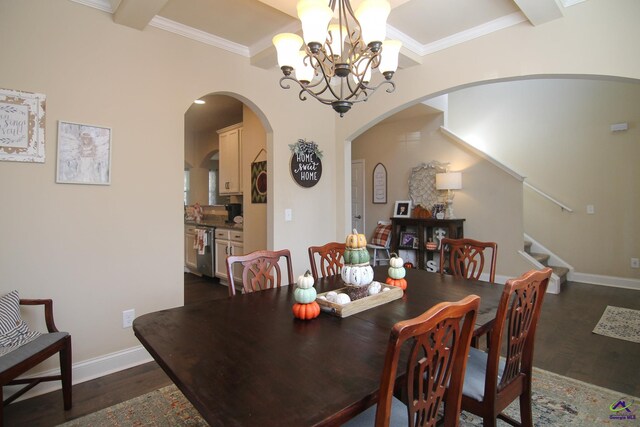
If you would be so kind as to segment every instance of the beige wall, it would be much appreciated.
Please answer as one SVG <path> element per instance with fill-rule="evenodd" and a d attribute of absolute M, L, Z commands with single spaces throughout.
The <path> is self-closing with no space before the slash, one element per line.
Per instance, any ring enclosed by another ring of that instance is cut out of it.
<path fill-rule="evenodd" d="M 398 88 L 394 94 L 376 93 L 367 104 L 359 104 L 341 120 L 331 109 L 312 100 L 300 102 L 295 90 L 283 90 L 276 85 L 280 72 L 251 67 L 248 59 L 151 27 L 139 31 L 115 24 L 110 15 L 67 0 L 25 0 L 0 2 L 0 79 L 3 87 L 47 94 L 46 164 L 0 163 L 0 181 L 4 183 L 0 208 L 0 268 L 3 292 L 17 287 L 25 297 L 51 297 L 55 300 L 57 325 L 74 335 L 74 359 L 78 362 L 139 345 L 130 329 L 121 329 L 121 311 L 135 307 L 137 315 L 182 304 L 183 230 L 182 189 L 184 161 L 184 113 L 194 99 L 206 93 L 232 94 L 249 106 L 265 127 L 269 169 L 269 202 L 267 206 L 267 247 L 277 249 L 287 247 L 293 252 L 294 270 L 299 274 L 307 268 L 307 246 L 344 237 L 349 225 L 350 141 L 382 118 L 433 94 L 478 81 L 541 74 L 598 74 L 640 78 L 640 59 L 634 54 L 640 30 L 635 18 L 640 15 L 640 1 L 618 0 L 614 9 L 607 0 L 591 0 L 567 9 L 565 18 L 536 27 L 522 24 L 431 55 L 419 66 L 397 72 Z M 113 130 L 112 184 L 108 186 L 55 185 L 56 122 L 60 120 L 111 126 Z M 312 189 L 302 189 L 290 178 L 288 145 L 301 138 L 317 142 L 324 154 L 322 180 Z M 284 208 L 293 208 L 293 221 L 284 222 Z"/>
<path fill-rule="evenodd" d="M 267 249 L 267 205 L 251 203 L 251 164 L 258 155 L 257 161 L 262 161 L 267 159 L 266 151 L 260 153 L 261 148 L 266 150 L 266 132 L 258 117 L 249 107 L 243 106 L 243 112 L 242 171 L 243 175 L 242 179 L 243 191 L 244 237 L 244 252 L 248 253 L 256 250 Z"/>
<path fill-rule="evenodd" d="M 137 315 L 183 304 L 183 224 L 184 114 L 192 100 L 205 93 L 233 94 L 252 107 L 268 130 L 267 147 L 271 166 L 269 208 L 278 215 L 270 214 L 270 247 L 289 247 L 293 253 L 297 272 L 307 267 L 306 247 L 335 233 L 335 202 L 327 203 L 327 212 L 321 215 L 313 201 L 327 198 L 334 188 L 333 112 L 316 102 L 299 103 L 296 93 L 278 88 L 279 71 L 250 67 L 248 59 L 153 28 L 138 31 L 113 23 L 111 15 L 70 1 L 29 0 L 0 3 L 0 55 L 3 59 L 0 74 L 3 87 L 47 94 L 46 163 L 40 164 L 0 162 L 0 179 L 4 184 L 0 206 L 0 267 L 2 292 L 17 288 L 24 297 L 53 297 L 58 326 L 74 336 L 74 363 L 140 345 L 130 329 L 121 328 L 122 311 L 134 307 Z M 110 186 L 55 185 L 56 131 L 58 119 L 112 127 L 113 131 L 112 181 Z M 290 153 L 287 145 L 302 137 L 319 142 L 325 153 L 325 176 L 317 188 L 302 192 L 289 176 L 287 166 Z M 294 207 L 294 221 L 285 223 L 282 214 L 285 207 Z M 318 127 L 306 119 L 312 115 L 325 125 Z M 289 110 L 282 105 L 296 105 Z"/>
<path fill-rule="evenodd" d="M 573 213 L 564 212 L 557 206 L 530 190 L 525 191 L 525 232 L 575 267 L 577 272 L 640 279 L 640 270 L 630 268 L 630 257 L 640 257 L 640 223 L 637 219 L 640 208 L 640 128 L 640 82 L 617 82 L 598 80 L 550 80 L 546 79 L 499 83 L 464 89 L 449 95 L 449 126 L 453 131 L 526 177 L 527 181 L 573 209 Z M 628 121 L 629 131 L 611 133 L 610 124 Z M 588 215 L 585 208 L 589 204 L 595 206 L 595 214 Z"/>
<path fill-rule="evenodd" d="M 386 166 L 388 177 L 387 204 L 372 204 L 370 187 L 365 188 L 367 230 L 373 230 L 377 221 L 391 217 L 395 200 L 409 200 L 408 181 L 413 167 L 434 160 L 450 164 L 450 170 L 462 172 L 462 190 L 455 192 L 454 207 L 456 217 L 465 219 L 464 228 L 465 236 L 479 240 L 496 241 L 499 247 L 497 275 L 513 276 L 521 274 L 528 266 L 517 252 L 522 249 L 522 237 L 511 232 L 522 228 L 522 183 L 502 170 L 470 153 L 445 137 L 439 129 L 442 124 L 443 114 L 431 114 L 407 119 L 386 121 L 372 128 L 353 141 L 352 148 L 352 158 L 365 160 L 365 182 L 370 185 L 374 166 L 380 162 Z"/>

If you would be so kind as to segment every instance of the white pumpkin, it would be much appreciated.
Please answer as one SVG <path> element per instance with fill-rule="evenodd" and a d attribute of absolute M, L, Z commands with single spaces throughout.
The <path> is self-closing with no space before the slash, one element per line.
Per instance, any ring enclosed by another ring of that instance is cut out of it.
<path fill-rule="evenodd" d="M 332 291 L 325 293 L 325 298 L 330 302 L 336 302 L 337 294 L 338 296 L 337 292 L 333 291 Z"/>
<path fill-rule="evenodd" d="M 374 295 L 380 293 L 382 287 L 380 283 L 381 282 L 374 281 L 369 285 L 368 292 L 369 295 Z"/>
<path fill-rule="evenodd" d="M 344 293 L 341 293 L 337 295 L 335 303 L 343 305 L 348 303 L 351 302 L 350 296 Z"/>
<path fill-rule="evenodd" d="M 346 284 L 350 284 L 349 279 L 352 266 L 350 265 L 344 265 L 342 268 L 341 273 L 341 277 L 343 281 Z"/>
<path fill-rule="evenodd" d="M 392 255 L 389 261 L 390 266 L 393 267 L 403 267 L 403 263 L 404 263 L 403 259 L 396 254 L 394 253 L 390 254 Z"/>
<path fill-rule="evenodd" d="M 314 279 L 308 269 L 304 274 L 298 277 L 297 283 L 297 287 L 301 289 L 307 289 L 313 287 L 314 283 Z"/>
<path fill-rule="evenodd" d="M 355 286 L 362 286 L 369 285 L 373 279 L 373 268 L 369 265 L 364 266 L 351 266 L 347 283 L 351 284 Z"/>

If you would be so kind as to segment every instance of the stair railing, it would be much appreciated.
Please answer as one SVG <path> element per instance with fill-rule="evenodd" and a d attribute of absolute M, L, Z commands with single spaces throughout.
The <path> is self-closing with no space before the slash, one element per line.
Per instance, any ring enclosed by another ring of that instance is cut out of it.
<path fill-rule="evenodd" d="M 543 197 L 560 207 L 562 211 L 566 211 L 572 214 L 573 210 L 574 209 L 572 209 L 548 194 L 529 183 L 523 180 L 523 184 Z"/>

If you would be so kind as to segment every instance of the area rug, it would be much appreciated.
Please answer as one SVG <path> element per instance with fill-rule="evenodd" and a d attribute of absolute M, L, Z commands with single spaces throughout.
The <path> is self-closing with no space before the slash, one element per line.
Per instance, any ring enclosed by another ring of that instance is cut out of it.
<path fill-rule="evenodd" d="M 640 310 L 631 309 L 612 306 L 607 306 L 601 318 L 593 331 L 593 333 L 609 337 L 640 343 Z"/>
<path fill-rule="evenodd" d="M 534 425 L 542 427 L 555 427 L 638 426 L 640 417 L 640 399 L 538 369 L 534 369 L 532 398 Z M 134 426 L 208 426 L 195 409 L 175 386 L 171 385 L 125 402 L 63 424 L 64 427 L 95 427 L 111 426 L 115 427 Z M 460 427 L 475 427 L 482 426 L 482 420 L 463 411 L 460 420 Z M 505 412 L 509 415 L 519 420 L 518 403 L 514 402 Z M 508 425 L 499 420 L 497 425 L 504 426 Z M 287 426 L 286 420 L 282 420 L 282 425 Z M 220 424 L 224 425 L 223 419 Z"/>

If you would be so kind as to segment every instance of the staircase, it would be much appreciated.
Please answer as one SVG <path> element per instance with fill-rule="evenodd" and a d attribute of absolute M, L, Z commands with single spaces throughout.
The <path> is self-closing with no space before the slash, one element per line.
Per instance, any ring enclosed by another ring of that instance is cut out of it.
<path fill-rule="evenodd" d="M 554 274 L 558 276 L 559 280 L 559 284 L 561 285 L 567 281 L 567 275 L 570 271 L 569 268 L 557 266 L 549 265 L 548 263 L 550 256 L 549 254 L 537 252 L 531 252 L 532 242 L 525 239 L 524 244 L 524 248 L 525 252 L 535 259 L 538 262 L 544 266 L 548 266 L 552 268 Z"/>

